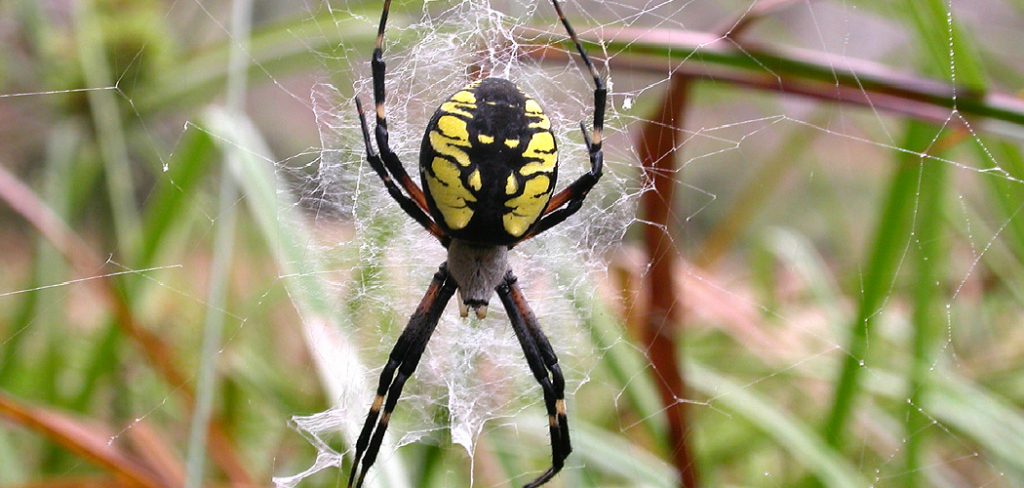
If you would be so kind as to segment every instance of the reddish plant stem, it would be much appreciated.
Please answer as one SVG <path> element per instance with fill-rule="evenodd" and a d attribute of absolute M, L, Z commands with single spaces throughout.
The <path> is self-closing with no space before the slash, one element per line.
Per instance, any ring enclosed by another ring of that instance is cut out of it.
<path fill-rule="evenodd" d="M 963 128 L 964 124 L 959 118 L 951 117 L 949 109 L 927 102 L 893 93 L 867 90 L 859 87 L 806 80 L 796 77 L 775 77 L 770 75 L 747 73 L 700 64 L 678 66 L 671 70 L 671 75 L 685 77 L 695 82 L 700 81 L 722 84 L 729 84 L 744 88 L 787 95 L 794 95 L 812 99 L 871 109 L 883 113 L 894 114 L 941 125 L 950 124 Z M 658 57 L 637 55 L 607 59 L 607 63 L 614 71 L 643 72 L 659 74 L 665 73 L 664 61 Z M 550 47 L 544 47 L 525 53 L 531 58 L 542 62 L 563 63 L 569 58 L 566 52 Z M 806 122 L 793 119 L 793 124 L 810 125 Z M 986 119 L 982 117 L 978 120 L 983 123 Z"/>
<path fill-rule="evenodd" d="M 872 61 L 820 52 L 774 46 L 748 41 L 740 42 L 734 37 L 748 27 L 745 23 L 727 37 L 723 34 L 658 28 L 625 28 L 581 31 L 580 37 L 584 42 L 601 44 L 610 57 L 604 61 L 614 68 L 647 70 L 660 74 L 680 74 L 715 82 L 726 82 L 768 91 L 796 94 L 887 111 L 928 121 L 941 123 L 951 118 L 955 91 L 957 115 L 993 122 L 1003 121 L 1018 126 L 1024 125 L 1024 101 L 1015 95 L 993 91 L 979 93 L 936 80 L 910 75 Z M 523 27 L 516 34 L 540 46 L 524 54 L 536 59 L 564 61 L 567 51 L 552 41 L 552 35 L 541 30 Z"/>
<path fill-rule="evenodd" d="M 643 166 L 643 175 L 646 191 L 641 198 L 642 219 L 649 223 L 644 230 L 644 242 L 650 266 L 644 280 L 648 292 L 644 331 L 649 356 L 669 428 L 670 459 L 679 473 L 682 486 L 689 488 L 698 486 L 697 467 L 688 441 L 689 431 L 687 418 L 686 387 L 682 369 L 682 361 L 678 358 L 677 326 L 680 322 L 682 306 L 677 300 L 676 283 L 673 274 L 677 252 L 672 238 L 674 193 L 677 176 L 675 153 L 679 145 L 684 110 L 689 93 L 690 79 L 680 76 L 673 76 L 660 108 L 644 125 L 636 142 Z"/>
<path fill-rule="evenodd" d="M 137 459 L 109 443 L 110 431 L 103 432 L 98 428 L 60 413 L 35 406 L 26 405 L 0 392 L 0 416 L 8 419 L 17 424 L 41 433 L 52 440 L 96 465 L 102 467 L 127 486 L 147 488 L 160 488 L 170 486 L 159 478 L 146 466 Z"/>
<path fill-rule="evenodd" d="M 0 202 L 5 202 L 49 241 L 79 273 L 89 276 L 96 273 L 107 264 L 55 213 L 30 189 L 0 165 Z M 146 358 L 148 362 L 181 398 L 190 415 L 195 403 L 193 390 L 189 387 L 187 378 L 176 365 L 171 348 L 158 336 L 140 324 L 118 285 L 111 277 L 105 276 L 95 282 L 115 317 L 124 334 L 131 338 Z M 232 441 L 220 422 L 211 422 L 209 428 L 209 443 L 210 455 L 235 486 L 256 486 L 243 464 Z"/>

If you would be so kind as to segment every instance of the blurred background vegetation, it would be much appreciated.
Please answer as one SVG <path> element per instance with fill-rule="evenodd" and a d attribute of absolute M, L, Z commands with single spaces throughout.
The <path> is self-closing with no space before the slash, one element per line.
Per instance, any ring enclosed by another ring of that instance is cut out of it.
<path fill-rule="evenodd" d="M 619 86 L 615 106 L 634 120 L 627 135 L 608 141 L 638 156 L 631 178 L 655 190 L 642 195 L 632 231 L 605 259 L 609 273 L 592 279 L 598 295 L 575 303 L 600 359 L 570 404 L 576 451 L 553 486 L 1024 486 L 1024 279 L 1024 106 L 1018 94 L 1024 79 L 1024 2 L 1014 0 L 785 1 L 603 2 L 567 1 L 567 13 Z M 289 418 L 327 410 L 338 396 L 311 334 L 339 298 L 320 288 L 317 265 L 303 259 L 306 232 L 351 236 L 352 223 L 341 217 L 331 229 L 310 228 L 296 196 L 274 190 L 274 163 L 288 156 L 299 166 L 319 156 L 318 125 L 304 100 L 317 80 L 348 88 L 366 67 L 325 67 L 325 59 L 369 61 L 380 1 L 0 0 L 0 358 L 0 486 L 263 486 L 313 465 L 318 451 L 288 425 Z M 450 443 L 416 443 L 385 454 L 371 483 L 386 486 L 501 486 L 524 483 L 549 462 L 546 435 L 485 430 L 472 459 Z M 392 22 L 409 24 L 430 4 L 397 1 Z M 532 27 L 551 33 L 552 58 L 568 52 L 553 21 Z M 301 486 L 334 486 L 345 477 L 329 469 Z M 516 418 L 543 419 L 538 404 Z M 344 435 L 331 446 L 347 450 Z"/>

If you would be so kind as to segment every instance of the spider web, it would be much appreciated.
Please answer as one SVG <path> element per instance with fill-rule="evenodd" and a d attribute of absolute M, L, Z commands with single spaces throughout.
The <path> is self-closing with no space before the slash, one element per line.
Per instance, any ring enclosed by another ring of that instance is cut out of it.
<path fill-rule="evenodd" d="M 551 65 L 528 59 L 526 53 L 542 48 L 513 31 L 519 26 L 555 19 L 550 11 L 539 15 L 536 2 L 511 2 L 498 11 L 485 1 L 467 1 L 453 5 L 428 2 L 409 25 L 401 25 L 402 15 L 395 4 L 386 39 L 388 116 L 391 146 L 414 176 L 423 131 L 439 100 L 484 75 L 510 79 L 542 103 L 550 118 L 560 149 L 560 189 L 590 169 L 578 122 L 593 120 L 593 84 L 586 71 L 571 61 Z M 321 254 L 357 256 L 355 272 L 365 279 L 335 283 L 346 302 L 388 316 L 383 328 L 379 319 L 359 329 L 368 344 L 358 355 L 376 368 L 365 372 L 368 384 L 374 384 L 388 353 L 438 265 L 446 259 L 445 250 L 397 208 L 366 161 L 362 140 L 350 88 L 323 82 L 313 87 L 312 102 L 323 148 L 315 170 L 296 178 L 303 204 L 316 219 L 353 221 L 356 239 L 342 243 L 328 243 L 316 251 Z M 408 383 L 389 430 L 400 445 L 449 437 L 472 457 L 478 437 L 490 425 L 511 425 L 542 398 L 504 312 L 495 300 L 486 320 L 463 320 L 450 310 L 444 314 L 412 381 Z M 581 212 L 549 233 L 515 248 L 510 261 L 559 355 L 570 391 L 583 386 L 600 353 L 588 339 L 573 299 L 578 294 L 595 293 L 583 277 L 607 274 L 602 258 L 624 235 L 632 221 L 641 188 L 636 182 L 637 156 L 627 141 L 629 123 L 612 103 L 606 117 L 605 175 Z M 297 427 L 313 438 L 336 431 L 340 424 L 361 425 L 368 407 L 365 394 L 324 414 L 296 419 Z M 326 69 L 353 69 L 354 93 L 372 106 L 372 84 L 365 52 L 351 51 L 340 59 L 327 58 Z M 335 18 L 355 17 L 374 27 L 378 17 L 361 17 L 341 4 L 332 6 Z M 278 486 L 290 486 L 325 465 L 323 456 L 313 469 L 296 477 L 276 478 Z M 342 462 L 339 453 L 329 452 L 330 465 Z M 414 39 L 409 45 L 396 46 L 395 39 Z"/>
<path fill-rule="evenodd" d="M 936 486 L 1013 486 L 1024 482 L 1019 462 L 1019 396 L 985 392 L 986 373 L 1003 373 L 999 363 L 1019 364 L 1019 309 L 991 309 L 1020 302 L 1016 287 L 987 288 L 996 275 L 1013 284 L 1019 268 L 1010 237 L 1022 204 L 1008 217 L 988 208 L 980 189 L 994 180 L 1019 189 L 1008 162 L 958 109 L 958 94 L 927 149 L 904 147 L 898 136 L 899 121 L 876 109 L 824 108 L 804 100 L 746 92 L 708 78 L 698 88 L 677 148 L 683 154 L 675 177 L 681 206 L 672 210 L 673 242 L 686 258 L 750 185 L 755 163 L 794 139 L 814 139 L 801 162 L 782 185 L 792 194 L 807 193 L 825 204 L 873 216 L 835 225 L 828 209 L 810 209 L 796 196 L 767 205 L 750 236 L 780 269 L 776 295 L 766 296 L 756 285 L 755 255 L 708 270 L 682 264 L 677 273 L 692 324 L 687 341 L 742 357 L 735 362 L 700 351 L 686 351 L 729 381 L 709 385 L 704 370 L 694 368 L 694 391 L 675 401 L 689 404 L 700 429 L 719 429 L 723 438 L 755 417 L 735 401 L 792 407 L 793 415 L 811 415 L 798 404 L 811 403 L 820 413 L 829 407 L 831 373 L 849 355 L 847 334 L 864 289 L 833 282 L 833 268 L 859 266 L 868 245 L 880 188 L 897 154 L 948 167 L 956 208 L 949 211 L 951 260 L 940 278 L 945 330 L 927 376 L 946 394 L 915 405 L 898 376 L 907 358 L 885 356 L 910 335 L 911 299 L 895 291 L 906 279 L 894 278 L 872 318 L 867 350 L 860 360 L 865 398 L 851 421 L 861 453 L 847 462 L 868 485 L 885 486 L 907 475 L 900 460 L 910 439 L 927 435 L 941 440 L 919 471 Z M 314 52 L 323 62 L 320 80 L 300 87 L 275 77 L 256 60 L 257 76 L 269 77 L 274 95 L 309 112 L 318 130 L 318 147 L 264 163 L 278 176 L 281 216 L 298 209 L 313 236 L 303 248 L 323 263 L 314 273 L 328 288 L 334 313 L 351 319 L 339 333 L 334 323 L 304 316 L 304 327 L 320 367 L 333 409 L 310 416 L 298 411 L 292 423 L 318 453 L 306 470 L 275 469 L 277 486 L 296 486 L 322 471 L 341 466 L 348 454 L 332 437 L 341 432 L 346 447 L 363 422 L 381 366 L 444 255 L 444 250 L 401 212 L 365 161 L 353 99 L 372 100 L 369 66 L 372 40 Z M 613 411 L 622 438 L 641 437 L 646 418 L 637 418 L 627 399 L 644 377 L 660 378 L 643 346 L 625 335 L 601 345 L 592 340 L 590 299 L 615 301 L 614 273 L 623 270 L 641 277 L 649 271 L 631 257 L 626 230 L 662 226 L 637 219 L 641 164 L 632 143 L 678 67 L 697 62 L 702 53 L 665 63 L 664 73 L 632 73 L 609 65 L 624 53 L 592 48 L 590 53 L 610 82 L 604 176 L 577 216 L 514 251 L 511 263 L 566 372 L 571 426 L 591 409 Z M 393 4 L 385 49 L 390 143 L 413 175 L 423 129 L 438 102 L 482 73 L 511 79 L 543 104 L 560 145 L 560 189 L 589 168 L 577 123 L 591 120 L 593 88 L 574 51 L 561 44 L 539 57 L 549 35 L 564 36 L 546 0 L 430 1 L 412 10 L 401 1 Z M 386 484 L 388 465 L 400 459 L 401 446 L 417 443 L 458 444 L 475 464 L 481 439 L 496 433 L 523 446 L 546 446 L 541 397 L 501 308 L 493 305 L 486 320 L 462 320 L 449 306 L 398 406 L 385 447 L 367 482 Z M 806 1 L 768 20 L 755 37 L 777 44 L 888 62 L 919 58 L 908 33 L 892 27 L 884 7 L 845 1 Z M 711 30 L 725 20 L 744 20 L 759 2 L 635 0 L 569 1 L 564 8 L 579 31 L 597 36 L 617 28 Z M 1002 3 L 949 2 L 948 73 L 944 81 L 957 83 L 953 20 L 968 25 L 984 45 L 1014 45 L 1021 18 Z M 134 272 L 201 304 L 203 297 L 165 283 L 166 277 L 192 266 L 171 262 L 140 270 L 125 269 L 112 258 L 103 273 L 35 288 L 0 292 L 0 301 L 115 275 Z M 360 2 L 307 2 L 300 7 L 312 19 L 331 18 L 321 29 L 376 29 L 379 12 Z M 628 480 L 640 475 L 641 467 L 605 467 L 578 448 L 564 474 L 567 487 L 591 467 Z M 895 231 L 905 238 L 896 266 L 907 269 L 922 245 L 916 238 L 925 208 L 916 197 L 910 223 Z M 644 360 L 625 385 L 608 379 L 599 365 L 623 349 Z M 786 474 L 768 454 L 757 477 L 710 474 L 740 484 L 781 485 Z M 168 16 L 184 5 L 199 8 L 200 18 L 232 39 L 222 12 L 196 0 L 169 4 Z M 907 404 L 931 421 L 919 431 L 903 435 L 894 404 Z M 150 401 L 134 421 L 110 439 L 115 444 L 136 423 L 165 409 L 169 396 Z M 1003 421 L 1007 438 L 987 439 L 970 428 L 972 422 Z M 960 150 L 937 156 L 937 145 L 963 126 L 967 137 Z M 231 314 L 227 348 L 256 316 Z M 78 89 L 0 94 L 0 101 L 74 93 Z M 146 129 L 146 146 L 167 161 L 162 132 Z M 668 468 L 640 446 L 623 451 L 668 474 Z M 120 77 L 114 86 L 85 89 L 115 92 L 135 107 Z M 1019 148 L 1020 132 L 987 124 L 983 129 L 1008 135 Z M 842 237 L 812 242 L 806 237 L 839 228 Z M 198 129 L 222 137 L 202 121 L 189 121 L 182 133 Z M 696 431 L 699 440 L 713 445 L 718 432 Z M 997 52 L 999 57 L 1021 64 L 1020 53 Z M 986 301 L 989 294 L 1010 295 L 1003 303 Z M 720 337 L 742 347 L 723 350 Z M 209 210 L 211 229 L 219 225 L 214 208 Z"/>

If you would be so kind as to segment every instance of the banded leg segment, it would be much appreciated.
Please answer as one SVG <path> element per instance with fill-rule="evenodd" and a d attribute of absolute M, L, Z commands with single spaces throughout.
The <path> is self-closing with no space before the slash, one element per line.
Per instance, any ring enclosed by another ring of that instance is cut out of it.
<path fill-rule="evenodd" d="M 408 195 L 420 208 L 424 213 L 429 214 L 429 210 L 423 192 L 409 176 L 397 155 L 392 150 L 389 145 L 389 137 L 385 106 L 386 93 L 385 88 L 385 81 L 386 65 L 383 59 L 383 43 L 385 30 L 391 4 L 391 0 L 385 0 L 371 62 L 376 118 L 375 136 L 384 164 Z"/>
<path fill-rule="evenodd" d="M 443 264 L 435 275 L 424 297 L 390 353 L 388 361 L 380 375 L 376 395 L 356 444 L 356 450 L 347 487 L 362 487 L 367 472 L 374 463 L 377 456 L 392 413 L 396 406 L 405 383 L 414 372 L 432 334 L 445 307 L 455 292 L 456 284 Z"/>
<path fill-rule="evenodd" d="M 602 146 L 607 94 L 606 84 L 586 52 L 575 31 L 566 18 L 558 0 L 551 0 L 560 20 L 593 79 L 595 88 L 594 95 L 593 134 L 588 134 L 585 124 L 581 122 L 580 127 L 588 150 L 591 169 L 567 187 L 553 196 L 549 201 L 544 213 L 545 217 L 537 225 L 523 240 L 529 239 L 562 222 L 580 209 L 585 198 L 603 174 L 603 155 Z"/>
<path fill-rule="evenodd" d="M 515 333 L 522 347 L 530 369 L 543 391 L 546 410 L 548 415 L 552 454 L 552 466 L 536 479 L 524 487 L 533 488 L 543 485 L 562 469 L 565 460 L 572 451 L 564 397 L 565 381 L 559 366 L 557 357 L 517 283 L 517 278 L 509 271 L 503 283 L 495 289 L 506 310 Z"/>
<path fill-rule="evenodd" d="M 369 131 L 359 97 L 355 100 L 360 121 L 367 160 L 383 182 L 389 193 L 405 212 L 441 242 L 446 247 L 450 244 L 450 238 L 413 199 L 404 194 L 396 184 L 387 170 L 380 157 L 373 149 L 370 140 Z"/>
<path fill-rule="evenodd" d="M 595 86 L 594 95 L 594 121 L 593 147 L 600 151 L 602 143 L 607 91 L 605 82 L 590 59 L 586 52 L 575 31 L 566 18 L 558 0 L 552 0 L 552 3 L 561 22 L 565 28 L 571 40 L 574 44 L 583 61 L 594 81 Z M 583 134 L 586 135 L 585 129 Z"/>

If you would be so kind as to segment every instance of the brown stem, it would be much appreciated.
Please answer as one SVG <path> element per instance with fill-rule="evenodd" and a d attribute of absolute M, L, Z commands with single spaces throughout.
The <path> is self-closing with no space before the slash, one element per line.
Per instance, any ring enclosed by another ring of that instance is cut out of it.
<path fill-rule="evenodd" d="M 36 194 L 0 164 L 0 200 L 5 202 L 50 242 L 79 273 L 92 275 L 105 266 L 107 261 L 99 258 L 78 235 L 63 222 Z M 140 325 L 113 278 L 103 277 L 95 281 L 115 316 L 116 322 L 141 350 L 150 364 L 181 397 L 185 407 L 190 413 L 194 405 L 194 393 L 188 385 L 186 377 L 175 365 L 171 349 L 159 337 Z M 209 442 L 210 454 L 235 485 L 254 485 L 251 477 L 238 458 L 235 448 L 219 423 L 210 422 Z"/>
<path fill-rule="evenodd" d="M 17 424 L 36 431 L 85 459 L 103 468 L 120 479 L 128 486 L 155 488 L 171 486 L 157 477 L 147 467 L 131 456 L 121 451 L 107 441 L 111 436 L 109 432 L 102 432 L 96 427 L 64 415 L 35 406 L 27 406 L 0 392 L 0 416 L 5 417 Z"/>
<path fill-rule="evenodd" d="M 685 64 L 672 69 L 671 75 L 689 78 L 692 82 L 703 81 L 719 84 L 729 84 L 757 90 L 798 96 L 870 109 L 908 117 L 940 125 L 948 124 L 957 128 L 966 128 L 960 118 L 952 117 L 950 109 L 903 94 L 871 90 L 856 86 L 838 85 L 793 77 L 774 77 L 770 75 L 741 72 L 699 64 Z M 661 74 L 665 74 L 665 64 L 663 59 L 656 56 L 637 56 L 613 57 L 607 61 L 611 69 L 635 72 L 640 71 Z M 545 62 L 562 63 L 569 57 L 566 52 L 550 47 L 543 47 L 526 53 L 530 58 Z M 806 122 L 793 119 L 793 124 L 810 125 Z"/>
<path fill-rule="evenodd" d="M 650 71 L 658 74 L 671 73 L 714 82 L 726 82 L 763 90 L 797 94 L 888 111 L 940 124 L 950 119 L 958 120 L 951 110 L 955 104 L 958 114 L 993 122 L 1001 121 L 1020 126 L 1024 125 L 1024 100 L 1009 94 L 991 91 L 980 93 L 939 81 L 906 74 L 872 61 L 821 52 L 772 46 L 750 41 L 739 42 L 732 37 L 711 33 L 657 28 L 647 29 L 622 27 L 595 32 L 582 31 L 579 35 L 584 42 L 600 42 L 609 54 L 607 62 L 610 66 Z M 564 62 L 566 50 L 553 46 L 542 46 L 525 55 L 542 60 L 549 58 Z M 548 43 L 552 35 L 537 29 L 521 27 L 519 35 L 538 44 Z"/>
<path fill-rule="evenodd" d="M 683 122 L 683 113 L 689 93 L 690 80 L 681 76 L 673 76 L 658 112 L 645 123 L 636 142 L 643 166 L 646 191 L 641 198 L 642 219 L 649 223 L 644 230 L 644 241 L 650 266 L 645 278 L 648 301 L 644 323 L 644 333 L 653 371 L 669 426 L 669 442 L 672 463 L 679 472 L 682 486 L 689 488 L 698 486 L 697 468 L 688 440 L 687 403 L 681 400 L 686 397 L 686 387 L 678 354 L 677 327 L 680 318 L 681 304 L 677 302 L 676 284 L 673 273 L 676 249 L 672 239 L 674 193 L 677 174 L 675 155 Z"/>

